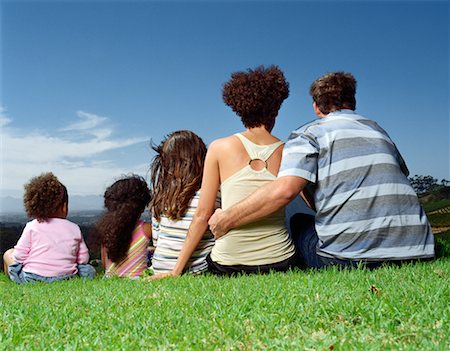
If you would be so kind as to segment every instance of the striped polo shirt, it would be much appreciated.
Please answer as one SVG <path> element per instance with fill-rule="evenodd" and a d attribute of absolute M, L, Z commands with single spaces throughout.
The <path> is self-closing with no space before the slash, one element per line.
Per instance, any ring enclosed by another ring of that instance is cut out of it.
<path fill-rule="evenodd" d="M 282 162 L 278 177 L 289 176 L 297 176 L 305 179 L 313 184 L 316 210 L 315 223 L 319 239 L 317 253 L 322 256 L 348 260 L 367 260 L 371 261 L 428 258 L 434 256 L 434 239 L 429 222 L 407 178 L 408 171 L 402 158 L 395 145 L 387 134 L 377 123 L 357 114 L 351 110 L 342 110 L 330 113 L 325 117 L 306 124 L 293 132 L 284 148 Z"/>

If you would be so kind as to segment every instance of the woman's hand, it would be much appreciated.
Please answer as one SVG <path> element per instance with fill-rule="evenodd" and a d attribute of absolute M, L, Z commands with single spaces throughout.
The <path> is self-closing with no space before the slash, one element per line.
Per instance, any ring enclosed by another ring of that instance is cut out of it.
<path fill-rule="evenodd" d="M 152 276 L 147 277 L 142 280 L 146 281 L 152 281 L 164 279 L 165 278 L 175 277 L 179 276 L 172 271 L 169 272 L 161 273 L 156 274 Z"/>

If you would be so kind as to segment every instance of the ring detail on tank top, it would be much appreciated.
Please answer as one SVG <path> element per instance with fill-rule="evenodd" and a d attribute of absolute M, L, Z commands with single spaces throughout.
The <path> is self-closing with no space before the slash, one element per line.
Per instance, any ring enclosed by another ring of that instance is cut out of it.
<path fill-rule="evenodd" d="M 248 163 L 249 166 L 254 170 L 256 170 L 251 166 L 253 165 L 251 165 L 253 161 L 259 161 L 263 162 L 265 166 L 264 165 L 265 169 L 268 169 L 268 165 L 267 161 L 262 159 L 256 158 L 253 159 L 250 159 Z"/>

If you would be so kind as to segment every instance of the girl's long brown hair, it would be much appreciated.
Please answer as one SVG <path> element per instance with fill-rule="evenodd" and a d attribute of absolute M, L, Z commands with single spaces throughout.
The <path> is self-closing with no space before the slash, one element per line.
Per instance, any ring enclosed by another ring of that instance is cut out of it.
<path fill-rule="evenodd" d="M 154 196 L 150 206 L 154 217 L 159 221 L 162 214 L 173 220 L 179 220 L 186 212 L 190 201 L 201 186 L 204 161 L 206 154 L 206 147 L 201 138 L 191 131 L 184 130 L 174 132 L 169 135 L 157 146 L 151 146 L 156 153 L 150 168 L 151 174 L 151 188 Z"/>

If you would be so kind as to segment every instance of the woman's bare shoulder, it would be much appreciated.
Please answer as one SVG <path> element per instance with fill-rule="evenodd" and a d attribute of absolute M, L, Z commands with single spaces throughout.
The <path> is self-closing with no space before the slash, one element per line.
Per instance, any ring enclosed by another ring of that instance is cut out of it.
<path fill-rule="evenodd" d="M 236 136 L 232 135 L 227 137 L 217 139 L 212 142 L 211 143 L 208 148 L 211 152 L 220 152 L 229 151 L 229 150 L 234 148 L 239 145 L 240 145 L 240 141 L 239 140 Z"/>

